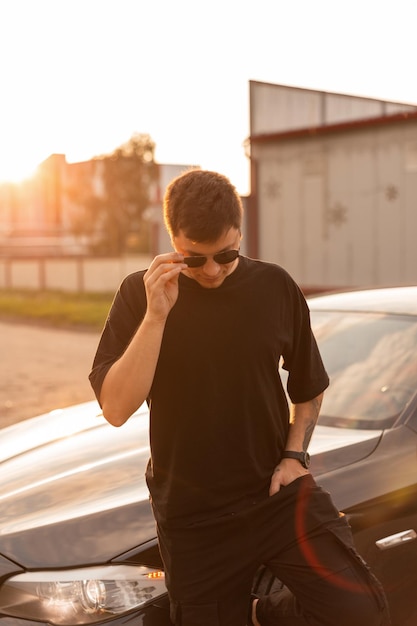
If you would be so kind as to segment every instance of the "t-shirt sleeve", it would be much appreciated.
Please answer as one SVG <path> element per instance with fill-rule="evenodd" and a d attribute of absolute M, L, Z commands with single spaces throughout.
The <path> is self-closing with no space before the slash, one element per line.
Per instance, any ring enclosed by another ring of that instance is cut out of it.
<path fill-rule="evenodd" d="M 119 359 L 126 349 L 142 320 L 146 310 L 146 297 L 143 280 L 143 272 L 137 272 L 128 276 L 121 284 L 115 296 L 111 307 L 97 348 L 89 378 L 92 387 L 99 403 L 101 390 L 104 379 L 108 371 L 115 361 Z"/>
<path fill-rule="evenodd" d="M 310 401 L 323 392 L 329 386 L 329 378 L 324 366 L 310 323 L 310 314 L 307 303 L 300 289 L 296 284 L 290 282 L 289 285 L 291 305 L 288 310 L 289 319 L 287 320 L 288 326 L 291 330 L 289 334 L 289 341 L 283 356 L 284 363 L 283 367 L 289 372 L 287 384 L 288 395 L 294 404 Z"/>

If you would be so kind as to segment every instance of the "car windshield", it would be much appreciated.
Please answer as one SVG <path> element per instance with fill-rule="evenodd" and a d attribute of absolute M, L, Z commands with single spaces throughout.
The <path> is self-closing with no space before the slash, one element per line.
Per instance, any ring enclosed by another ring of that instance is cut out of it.
<path fill-rule="evenodd" d="M 333 312 L 311 311 L 312 325 L 331 383 L 324 396 L 319 422 L 324 425 L 366 429 L 390 428 L 416 392 L 417 370 L 417 320 L 412 317 L 354 312 Z"/>

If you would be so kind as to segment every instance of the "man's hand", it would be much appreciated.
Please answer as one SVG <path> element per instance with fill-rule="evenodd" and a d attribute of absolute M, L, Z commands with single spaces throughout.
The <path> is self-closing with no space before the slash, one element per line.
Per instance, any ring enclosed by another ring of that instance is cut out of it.
<path fill-rule="evenodd" d="M 304 468 L 298 460 L 294 459 L 282 459 L 275 469 L 271 478 L 269 494 L 271 496 L 278 492 L 282 486 L 286 486 L 298 478 L 309 473 L 309 471 Z"/>
<path fill-rule="evenodd" d="M 147 317 L 153 319 L 165 320 L 178 298 L 178 277 L 182 270 L 187 269 L 187 265 L 182 262 L 183 256 L 177 252 L 173 252 L 156 256 L 153 260 L 144 276 L 144 281 L 147 298 Z"/>
<path fill-rule="evenodd" d="M 307 450 L 319 413 L 323 396 L 323 392 L 316 397 L 303 403 L 290 404 L 290 425 L 286 445 L 286 450 L 296 451 Z M 278 492 L 282 486 L 286 486 L 298 478 L 309 473 L 307 469 L 303 467 L 297 459 L 285 458 L 277 465 L 271 478 L 269 494 L 271 496 Z"/>

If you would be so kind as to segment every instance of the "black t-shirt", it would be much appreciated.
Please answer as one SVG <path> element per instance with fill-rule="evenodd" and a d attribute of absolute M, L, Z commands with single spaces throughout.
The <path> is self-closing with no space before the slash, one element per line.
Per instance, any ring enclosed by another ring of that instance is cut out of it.
<path fill-rule="evenodd" d="M 279 460 L 287 438 L 289 423 L 288 405 L 278 369 L 281 357 L 289 373 L 287 391 L 293 403 L 309 401 L 321 393 L 329 382 L 310 327 L 309 310 L 300 289 L 286 271 L 277 265 L 240 257 L 238 266 L 217 289 L 208 289 L 184 275 L 179 276 L 179 296 L 167 320 L 155 375 L 149 399 L 151 458 L 147 471 L 147 480 L 158 521 L 170 525 L 190 523 L 212 514 L 234 510 L 267 495 L 272 473 Z M 104 377 L 112 363 L 122 354 L 143 318 L 147 306 L 142 271 L 130 275 L 122 283 L 113 303 L 89 377 L 98 398 Z"/>

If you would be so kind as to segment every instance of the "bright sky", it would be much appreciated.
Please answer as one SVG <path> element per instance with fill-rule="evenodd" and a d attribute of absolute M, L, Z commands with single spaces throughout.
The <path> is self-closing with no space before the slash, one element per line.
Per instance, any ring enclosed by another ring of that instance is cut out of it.
<path fill-rule="evenodd" d="M 0 180 L 25 176 L 52 153 L 65 153 L 69 163 L 113 151 L 137 132 L 150 134 L 156 145 L 156 160 L 160 163 L 195 164 L 227 174 L 242 194 L 249 192 L 249 170 L 242 143 L 249 134 L 249 80 L 254 80 L 417 104 L 416 0 L 233 0 L 41 0 L 0 0 Z"/>

